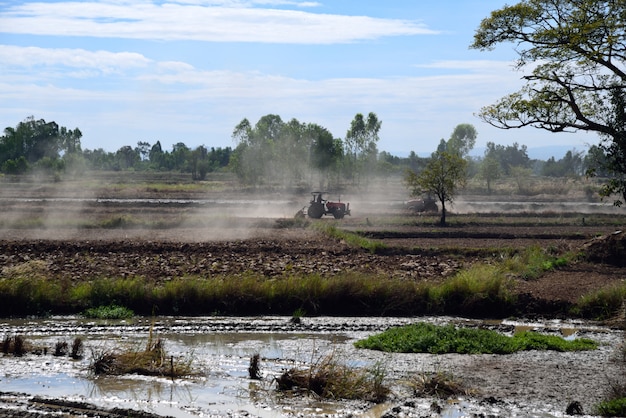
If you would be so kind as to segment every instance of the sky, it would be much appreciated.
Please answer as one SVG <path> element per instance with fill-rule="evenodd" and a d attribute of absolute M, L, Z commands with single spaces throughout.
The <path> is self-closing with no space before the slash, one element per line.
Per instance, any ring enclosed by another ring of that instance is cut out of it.
<path fill-rule="evenodd" d="M 476 28 L 492 11 L 505 7 L 506 0 L 316 0 L 166 0 L 0 1 L 0 128 L 13 127 L 30 116 L 83 132 L 82 149 L 115 151 L 125 145 L 136 146 L 137 142 L 160 143 L 165 151 L 180 141 L 189 147 L 235 147 L 231 132 L 246 117 L 253 125 L 264 115 L 277 114 L 286 122 L 292 119 L 325 127 L 337 138 L 344 138 L 356 114 L 374 112 L 382 123 L 378 150 L 405 157 L 412 151 L 426 156 L 435 150 L 440 140 L 449 138 L 457 124 L 472 123 L 478 132 L 475 150 L 483 149 L 486 143 L 527 145 L 529 151 L 558 146 L 557 160 L 569 149 L 582 151 L 599 141 L 595 134 L 554 134 L 533 128 L 500 131 L 477 118 L 479 109 L 520 88 L 522 73 L 513 69 L 514 45 L 503 45 L 489 52 L 470 49 Z"/>

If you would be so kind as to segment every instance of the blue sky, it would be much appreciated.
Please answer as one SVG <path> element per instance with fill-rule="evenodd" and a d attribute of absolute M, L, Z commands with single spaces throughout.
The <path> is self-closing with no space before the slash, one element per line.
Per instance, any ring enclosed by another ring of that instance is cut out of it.
<path fill-rule="evenodd" d="M 591 134 L 553 134 L 532 128 L 506 131 L 490 127 L 475 116 L 482 107 L 521 87 L 521 73 L 512 70 L 513 45 L 505 45 L 490 53 L 469 49 L 474 33 L 483 18 L 506 4 L 505 0 L 393 0 L 387 1 L 339 0 L 159 0 L 49 1 L 33 2 L 0 0 L 0 127 L 13 127 L 30 115 L 83 131 L 82 148 L 114 151 L 125 145 L 158 141 L 169 151 L 179 141 L 192 148 L 237 146 L 230 137 L 234 127 L 245 117 L 254 124 L 262 115 L 277 114 L 285 121 L 295 118 L 301 122 L 318 124 L 343 139 L 355 114 L 375 112 L 382 122 L 379 149 L 402 157 L 413 151 L 424 156 L 435 150 L 440 139 L 449 137 L 457 124 L 470 122 L 478 129 L 477 150 L 490 141 L 507 146 L 516 142 L 531 149 L 550 146 L 584 150 L 599 139 Z"/>

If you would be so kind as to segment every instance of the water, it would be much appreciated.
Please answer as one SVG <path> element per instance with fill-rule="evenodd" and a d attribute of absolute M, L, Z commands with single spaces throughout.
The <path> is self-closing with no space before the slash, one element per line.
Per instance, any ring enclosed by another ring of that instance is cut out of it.
<path fill-rule="evenodd" d="M 252 416 L 267 418 L 287 416 L 344 416 L 349 414 L 373 418 L 392 408 L 393 404 L 372 405 L 364 402 L 327 401 L 311 396 L 290 396 L 277 391 L 273 379 L 290 368 L 303 369 L 329 355 L 351 366 L 366 367 L 382 361 L 389 369 L 389 378 L 401 381 L 415 372 L 450 370 L 461 373 L 462 369 L 475 367 L 475 361 L 492 361 L 490 356 L 474 356 L 414 354 L 392 354 L 354 349 L 352 342 L 391 327 L 424 321 L 440 324 L 452 322 L 462 325 L 480 324 L 500 329 L 507 333 L 528 329 L 560 334 L 569 338 L 577 334 L 599 338 L 603 343 L 601 351 L 592 353 L 531 353 L 493 358 L 501 362 L 513 361 L 516 372 L 527 355 L 529 366 L 555 361 L 555 370 L 577 364 L 604 369 L 609 362 L 611 348 L 620 342 L 620 334 L 597 325 L 580 321 L 545 321 L 541 322 L 501 321 L 482 322 L 457 318 L 304 318 L 301 325 L 292 324 L 289 317 L 227 318 L 219 317 L 181 318 L 168 317 L 142 318 L 126 321 L 95 321 L 72 317 L 56 317 L 44 319 L 0 320 L 0 337 L 22 335 L 31 345 L 49 348 L 46 355 L 29 354 L 23 357 L 0 356 L 0 385 L 2 392 L 15 392 L 90 403 L 108 408 L 134 409 L 181 418 L 197 417 Z M 151 337 L 163 339 L 166 352 L 179 361 L 190 361 L 194 372 L 193 376 L 177 379 L 132 375 L 96 377 L 90 371 L 90 364 L 98 354 L 106 351 L 129 350 L 141 351 Z M 457 418 L 473 413 L 493 413 L 502 409 L 502 405 L 482 406 L 470 399 L 459 399 L 452 402 L 439 402 L 442 407 L 441 416 Z M 70 346 L 76 336 L 85 342 L 85 356 L 80 360 L 50 355 L 57 341 L 67 341 Z M 535 416 L 550 417 L 557 416 L 539 397 L 537 405 L 525 404 L 517 416 L 525 416 L 529 410 Z M 262 380 L 251 380 L 248 376 L 250 357 L 259 353 Z M 408 409 L 417 415 L 430 412 L 432 399 L 419 399 Z M 497 366 L 505 375 L 507 365 Z M 401 388 L 393 391 L 402 398 Z M 591 361 L 605 362 L 596 366 Z"/>

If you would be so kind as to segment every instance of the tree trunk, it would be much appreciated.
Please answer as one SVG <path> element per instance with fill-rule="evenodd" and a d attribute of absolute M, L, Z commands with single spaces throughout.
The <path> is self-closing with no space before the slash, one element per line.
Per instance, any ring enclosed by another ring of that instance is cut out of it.
<path fill-rule="evenodd" d="M 441 213 L 440 224 L 442 226 L 446 226 L 446 214 L 445 201 L 443 200 L 441 201 L 442 207 Z"/>

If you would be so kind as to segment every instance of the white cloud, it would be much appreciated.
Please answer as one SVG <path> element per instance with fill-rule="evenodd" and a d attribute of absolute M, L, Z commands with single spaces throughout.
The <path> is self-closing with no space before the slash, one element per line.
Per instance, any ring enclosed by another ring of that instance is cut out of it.
<path fill-rule="evenodd" d="M 211 70 L 197 68 L 185 62 L 152 60 L 141 54 L 129 52 L 90 51 L 66 48 L 49 49 L 0 45 L 0 68 L 3 72 L 0 88 L 0 113 L 4 126 L 14 126 L 29 115 L 57 121 L 66 126 L 79 126 L 85 134 L 83 147 L 92 149 L 100 147 L 111 150 L 142 140 L 178 141 L 183 140 L 190 147 L 201 145 L 229 146 L 232 129 L 244 116 L 254 122 L 264 114 L 275 113 L 286 119 L 296 118 L 301 121 L 319 123 L 341 138 L 356 112 L 376 112 L 384 123 L 380 149 L 395 152 L 404 149 L 431 151 L 441 137 L 447 137 L 458 123 L 475 123 L 482 139 L 505 143 L 495 135 L 522 135 L 514 133 L 505 134 L 485 126 L 473 116 L 482 106 L 494 102 L 505 93 L 517 90 L 521 85 L 518 73 L 508 70 L 509 63 L 481 61 L 444 61 L 428 64 L 429 68 L 455 69 L 436 73 L 416 70 L 415 75 L 398 77 L 353 77 L 309 79 L 262 73 L 257 71 Z M 525 130 L 522 137 L 512 137 L 520 143 L 532 146 L 530 138 L 536 131 Z M 70 82 L 72 77 L 89 79 L 76 85 Z M 124 131 L 125 137 L 111 134 Z"/>
<path fill-rule="evenodd" d="M 113 70 L 125 68 L 143 68 L 150 64 L 151 60 L 138 53 L 126 52 L 92 51 L 81 49 L 59 48 L 24 47 L 8 45 L 0 45 L 0 63 L 7 67 L 61 66 L 65 67 L 87 69 L 98 69 L 104 72 L 108 72 L 107 69 Z"/>
<path fill-rule="evenodd" d="M 111 2 L 107 3 L 89 2 L 30 3 L 9 7 L 0 13 L 0 32 L 22 34 L 99 37 L 108 38 L 175 40 L 193 40 L 217 42 L 243 42 L 317 44 L 345 43 L 391 36 L 404 36 L 436 33 L 423 25 L 413 21 L 406 20 L 332 14 L 319 14 L 295 10 L 249 7 L 243 2 L 237 6 L 212 5 L 201 2 L 192 4 L 170 3 L 158 4 L 143 2 Z M 302 6 L 315 6 L 310 2 L 269 1 L 261 3 Z"/>

